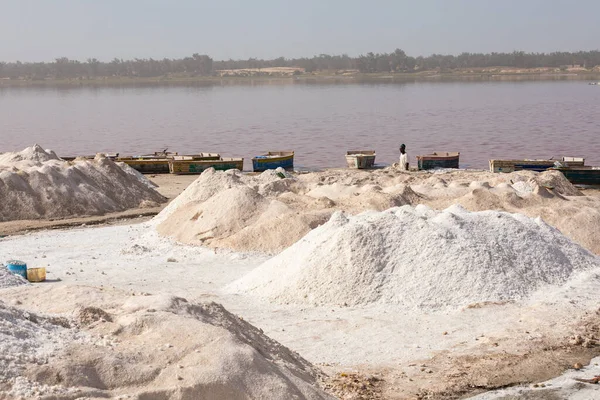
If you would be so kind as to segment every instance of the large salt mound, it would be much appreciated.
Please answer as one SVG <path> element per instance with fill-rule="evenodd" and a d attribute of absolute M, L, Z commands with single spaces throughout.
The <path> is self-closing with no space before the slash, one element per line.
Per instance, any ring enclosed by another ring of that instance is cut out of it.
<path fill-rule="evenodd" d="M 332 399 L 319 388 L 317 381 L 319 370 L 297 354 L 263 334 L 260 330 L 214 303 L 197 304 L 172 296 L 131 296 L 120 291 L 78 286 L 39 288 L 33 297 L 30 289 L 11 293 L 14 298 L 23 299 L 24 307 L 29 303 L 36 304 L 36 310 L 63 314 L 63 328 L 55 326 L 57 318 L 49 320 L 30 312 L 26 313 L 0 304 L 0 350 L 0 366 L 5 356 L 9 368 L 0 368 L 0 398 L 31 398 L 39 396 L 56 399 L 92 398 L 185 399 Z M 45 299 L 38 303 L 32 298 Z"/>
<path fill-rule="evenodd" d="M 127 172 L 112 161 L 102 156 L 98 156 L 93 160 L 78 159 L 73 162 L 68 162 L 58 159 L 54 153 L 45 151 L 37 145 L 18 153 L 5 153 L 0 156 L 0 198 L 2 202 L 0 209 L 0 222 L 15 220 L 51 218 L 65 218 L 81 216 L 100 215 L 145 206 L 157 205 L 167 200 L 134 174 Z"/>
<path fill-rule="evenodd" d="M 227 291 L 264 297 L 280 303 L 299 303 L 341 305 L 363 305 L 373 303 L 392 303 L 408 308 L 417 307 L 431 309 L 463 306 L 477 302 L 515 300 L 523 299 L 546 284 L 562 284 L 576 271 L 600 266 L 599 259 L 539 219 L 532 219 L 522 215 L 493 211 L 469 212 L 459 206 L 452 206 L 443 211 L 434 211 L 424 205 L 415 207 L 405 206 L 381 212 L 366 212 L 351 218 L 340 212 L 335 213 L 329 222 L 311 232 L 298 242 L 228 287 Z"/>

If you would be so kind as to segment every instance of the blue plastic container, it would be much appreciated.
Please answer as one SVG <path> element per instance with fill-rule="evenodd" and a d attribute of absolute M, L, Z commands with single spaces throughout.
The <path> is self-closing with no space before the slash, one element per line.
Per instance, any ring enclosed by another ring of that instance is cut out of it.
<path fill-rule="evenodd" d="M 6 265 L 7 269 L 13 273 L 21 276 L 25 279 L 27 279 L 27 264 L 22 261 L 15 260 L 11 260 L 6 262 Z"/>

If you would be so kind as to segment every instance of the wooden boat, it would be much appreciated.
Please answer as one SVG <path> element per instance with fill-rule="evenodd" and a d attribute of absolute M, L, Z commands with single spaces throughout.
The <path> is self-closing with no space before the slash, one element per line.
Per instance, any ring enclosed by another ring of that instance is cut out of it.
<path fill-rule="evenodd" d="M 137 157 L 121 157 L 116 159 L 117 162 L 122 162 L 141 173 L 146 174 L 169 174 L 169 158 L 152 158 L 148 156 L 139 156 Z"/>
<path fill-rule="evenodd" d="M 373 168 L 375 162 L 376 154 L 375 150 L 356 150 L 354 151 L 347 151 L 345 156 L 348 168 L 363 169 Z"/>
<path fill-rule="evenodd" d="M 222 156 L 218 153 L 198 153 L 200 154 L 182 155 L 175 155 L 167 158 L 171 158 L 174 160 L 179 161 L 202 160 L 220 160 Z"/>
<path fill-rule="evenodd" d="M 600 167 L 594 166 L 581 166 L 577 167 L 557 167 L 551 168 L 563 173 L 567 180 L 574 184 L 595 185 L 600 185 Z"/>
<path fill-rule="evenodd" d="M 186 155 L 180 155 L 175 152 L 164 152 L 156 152 L 152 154 L 147 154 L 138 156 L 117 158 L 117 161 L 123 162 L 140 172 L 146 174 L 166 174 L 170 173 L 169 160 L 187 161 L 202 160 L 221 160 L 220 154 L 216 153 L 202 153 Z"/>
<path fill-rule="evenodd" d="M 435 152 L 430 154 L 417 156 L 418 168 L 420 170 L 426 170 L 440 168 L 459 168 L 459 152 Z"/>
<path fill-rule="evenodd" d="M 270 169 L 284 168 L 285 169 L 293 169 L 294 155 L 294 151 L 274 151 L 261 155 L 252 158 L 253 170 L 255 172 L 261 172 Z"/>
<path fill-rule="evenodd" d="M 243 170 L 243 158 L 220 158 L 217 160 L 179 160 L 169 159 L 168 162 L 169 172 L 172 174 L 200 174 L 207 169 L 212 168 L 216 170 L 225 170 L 234 169 Z"/>
<path fill-rule="evenodd" d="M 584 166 L 585 159 L 580 157 L 563 157 L 559 160 L 502 160 L 489 160 L 490 171 L 496 173 L 501 172 L 510 173 L 510 172 L 526 170 L 540 172 L 544 171 L 555 166 L 557 161 L 565 166 L 576 167 Z"/>

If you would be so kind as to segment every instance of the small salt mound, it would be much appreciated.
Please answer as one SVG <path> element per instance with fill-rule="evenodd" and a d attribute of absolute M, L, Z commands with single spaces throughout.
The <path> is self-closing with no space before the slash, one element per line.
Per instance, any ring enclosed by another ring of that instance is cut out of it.
<path fill-rule="evenodd" d="M 279 167 L 279 168 L 272 170 L 267 170 L 256 176 L 255 175 L 255 179 L 259 182 L 263 184 L 269 183 L 283 179 L 287 179 L 294 178 L 294 175 L 288 172 L 284 168 Z"/>
<path fill-rule="evenodd" d="M 66 162 L 59 159 L 52 153 L 46 153 L 39 145 L 19 153 L 6 153 L 1 156 L 0 167 L 0 196 L 2 203 L 0 210 L 0 221 L 48 218 L 65 218 L 81 216 L 98 215 L 151 205 L 155 206 L 167 200 L 137 177 L 121 168 L 106 157 L 98 156 L 93 160 L 80 159 L 73 162 Z"/>
<path fill-rule="evenodd" d="M 52 160 L 61 160 L 53 151 L 49 150 L 45 150 L 39 145 L 35 144 L 35 145 L 27 148 L 20 152 L 14 152 L 0 153 L 0 165 L 12 165 L 15 163 L 25 161 L 40 163 L 46 162 Z"/>
<path fill-rule="evenodd" d="M 54 320 L 43 317 L 33 313 L 20 310 L 10 306 L 0 300 L 0 379 L 4 384 L 9 380 L 21 376 L 28 365 L 47 363 L 49 358 L 59 350 L 74 341 L 74 335 Z M 3 397 L 5 385 L 0 385 L 0 398 L 7 398 Z"/>
<path fill-rule="evenodd" d="M 28 282 L 20 276 L 13 273 L 7 270 L 6 267 L 0 264 L 0 289 L 12 287 L 27 284 Z"/>
<path fill-rule="evenodd" d="M 212 168 L 206 170 L 152 220 L 153 225 L 157 225 L 168 219 L 170 215 L 180 208 L 190 203 L 198 204 L 205 201 L 220 192 L 235 187 L 240 187 L 245 185 L 242 180 L 242 176 L 240 172 L 236 170 L 222 171 L 217 171 Z"/>
<path fill-rule="evenodd" d="M 493 211 L 469 212 L 459 206 L 453 206 L 443 211 L 434 211 L 424 205 L 415 207 L 405 206 L 381 212 L 366 212 L 351 218 L 340 212 L 335 213 L 329 222 L 311 232 L 298 242 L 226 288 L 229 292 L 250 294 L 267 298 L 280 303 L 346 305 L 362 305 L 374 303 L 396 304 L 406 308 L 437 309 L 447 307 L 459 307 L 478 302 L 523 299 L 546 284 L 562 284 L 576 271 L 600 266 L 599 259 L 539 219 L 532 219 L 522 215 Z"/>
<path fill-rule="evenodd" d="M 560 171 L 549 170 L 541 173 L 534 178 L 539 185 L 547 188 L 551 188 L 553 192 L 566 196 L 582 196 L 583 194 L 572 184 L 565 177 Z"/>
<path fill-rule="evenodd" d="M 216 194 L 206 201 L 201 203 L 192 202 L 179 207 L 164 221 L 157 226 L 158 232 L 165 235 L 174 236 L 177 240 L 187 243 L 201 243 L 215 239 L 229 236 L 234 232 L 244 228 L 261 215 L 269 206 L 270 201 L 260 195 L 257 191 L 246 186 L 241 186 L 224 190 Z"/>

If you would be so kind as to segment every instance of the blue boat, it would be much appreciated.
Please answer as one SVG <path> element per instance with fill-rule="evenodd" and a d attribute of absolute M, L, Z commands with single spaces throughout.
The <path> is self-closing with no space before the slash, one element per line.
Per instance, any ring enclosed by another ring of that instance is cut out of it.
<path fill-rule="evenodd" d="M 269 152 L 263 155 L 255 156 L 257 157 L 252 158 L 253 170 L 255 172 L 261 172 L 269 169 L 273 169 L 282 168 L 288 170 L 293 169 L 294 153 L 293 151 L 272 151 L 274 152 Z"/>

